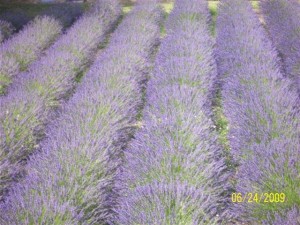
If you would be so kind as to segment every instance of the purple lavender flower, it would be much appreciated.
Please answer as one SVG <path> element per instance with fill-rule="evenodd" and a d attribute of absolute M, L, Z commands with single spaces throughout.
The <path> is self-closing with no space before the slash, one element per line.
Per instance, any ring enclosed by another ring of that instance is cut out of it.
<path fill-rule="evenodd" d="M 216 64 L 213 57 L 213 39 L 209 36 L 208 23 L 209 14 L 206 1 L 193 1 L 181 0 L 176 2 L 175 7 L 167 22 L 167 37 L 162 41 L 155 64 L 155 70 L 149 82 L 146 97 L 146 105 L 142 127 L 124 153 L 124 164 L 119 170 L 115 192 L 119 196 L 115 210 L 117 214 L 113 224 L 201 224 L 216 224 L 223 216 L 226 197 L 222 195 L 228 187 L 224 161 L 211 118 L 211 98 L 216 75 Z"/>
<path fill-rule="evenodd" d="M 265 0 L 261 2 L 261 7 L 263 12 L 267 27 L 270 33 L 272 39 L 274 43 L 281 55 L 283 59 L 284 63 L 284 68 L 287 75 L 293 79 L 296 87 L 300 90 L 300 24 L 300 5 L 298 1 L 294 0 Z"/>
<path fill-rule="evenodd" d="M 0 149 L 1 153 L 0 164 L 4 161 L 10 162 L 9 166 L 13 168 L 19 165 L 19 162 L 25 159 L 37 149 L 39 148 L 38 142 L 42 139 L 45 133 L 45 127 L 55 116 L 52 111 L 60 106 L 65 97 L 68 97 L 76 84 L 75 79 L 92 57 L 99 44 L 105 40 L 106 34 L 120 15 L 120 10 L 110 7 L 114 6 L 114 2 L 105 0 L 102 7 L 103 11 L 91 12 L 81 18 L 56 42 L 51 46 L 42 58 L 34 63 L 26 73 L 19 74 L 17 81 L 12 84 L 9 88 L 8 95 L 0 99 L 0 128 L 3 132 L 2 138 L 0 142 L 3 147 Z M 7 174 L 1 175 L 0 180 L 5 182 L 1 182 L 0 191 L 5 190 L 12 179 Z"/>
<path fill-rule="evenodd" d="M 295 207 L 288 211 L 281 212 L 275 215 L 275 220 L 272 224 L 267 221 L 262 224 L 264 225 L 280 225 L 285 224 L 290 225 L 299 224 L 300 222 L 300 216 L 299 209 L 298 209 Z"/>
<path fill-rule="evenodd" d="M 38 17 L 33 21 L 23 28 L 24 29 L 5 42 L 0 46 L 0 94 L 4 93 L 6 88 L 12 81 L 13 77 L 17 75 L 18 72 L 26 70 L 29 64 L 38 58 L 45 49 L 55 40 L 57 36 L 61 33 L 62 27 L 59 22 L 52 18 L 48 17 Z"/>
<path fill-rule="evenodd" d="M 236 176 L 236 192 L 244 195 L 248 193 L 285 193 L 287 202 L 274 204 L 259 202 L 248 203 L 248 202 L 233 204 L 231 213 L 239 219 L 253 223 L 260 223 L 266 219 L 271 225 L 275 214 L 289 209 L 299 203 L 300 183 L 299 174 L 300 168 L 299 161 L 300 157 L 299 124 L 298 95 L 290 80 L 283 77 L 279 70 L 279 60 L 273 47 L 257 17 L 253 11 L 250 3 L 244 0 L 225 0 L 219 10 L 219 16 L 217 22 L 217 54 L 219 70 L 222 81 L 222 95 L 225 114 L 229 122 L 229 137 L 232 153 L 239 164 Z"/>
<path fill-rule="evenodd" d="M 112 35 L 110 43 L 97 58 L 89 71 L 82 81 L 74 94 L 62 110 L 58 119 L 52 122 L 47 131 L 47 137 L 41 144 L 41 151 L 36 153 L 31 156 L 25 169 L 27 175 L 21 183 L 15 184 L 5 202 L 0 205 L 0 223 L 17 225 L 36 224 L 105 224 L 110 222 L 114 214 L 112 210 L 115 202 L 112 192 L 115 174 L 121 162 L 122 149 L 136 126 L 136 119 L 142 98 L 142 84 L 148 74 L 151 63 L 153 47 L 157 45 L 160 34 L 159 21 L 155 20 L 162 16 L 152 14 L 162 14 L 157 8 L 157 4 L 138 4 L 122 22 Z"/>
<path fill-rule="evenodd" d="M 205 190 L 200 188 L 196 188 L 190 185 L 178 182 L 171 182 L 164 183 L 160 181 L 155 181 L 151 184 L 137 187 L 119 202 L 124 211 L 120 215 L 119 224 L 143 224 L 148 225 L 152 224 L 156 225 L 163 224 L 195 224 L 211 225 L 218 224 L 217 222 L 218 218 L 213 219 L 209 218 L 203 210 L 203 208 L 210 208 L 211 204 L 210 200 L 205 193 Z M 199 207 L 200 204 L 203 207 Z"/>

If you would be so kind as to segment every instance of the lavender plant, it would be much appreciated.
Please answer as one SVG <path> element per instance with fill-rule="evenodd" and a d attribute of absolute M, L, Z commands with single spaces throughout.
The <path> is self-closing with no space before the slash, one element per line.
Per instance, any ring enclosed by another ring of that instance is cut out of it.
<path fill-rule="evenodd" d="M 113 34 L 109 45 L 97 58 L 95 62 L 87 74 L 83 79 L 76 92 L 64 107 L 58 120 L 52 123 L 47 132 L 47 138 L 41 143 L 41 151 L 31 156 L 26 167 L 27 175 L 23 181 L 15 185 L 5 203 L 0 205 L 0 223 L 19 225 L 34 224 L 109 224 L 113 215 L 111 208 L 115 203 L 111 191 L 114 186 L 113 178 L 120 162 L 121 149 L 134 128 L 142 97 L 142 87 L 150 68 L 154 48 L 159 39 L 160 31 L 159 22 L 162 14 L 155 3 L 141 4 L 140 2 L 122 22 Z"/>
<path fill-rule="evenodd" d="M 10 39 L 3 43 L 0 47 L 0 94 L 4 94 L 7 86 L 12 83 L 13 77 L 17 75 L 20 71 L 24 71 L 29 65 L 31 63 L 38 58 L 41 54 L 56 38 L 61 33 L 62 27 L 59 22 L 52 18 L 48 17 L 39 17 L 30 23 L 21 31 Z"/>
<path fill-rule="evenodd" d="M 206 1 L 186 0 L 178 0 L 167 22 L 167 37 L 162 41 L 156 61 L 154 73 L 149 82 L 146 98 L 146 104 L 142 128 L 138 131 L 133 140 L 124 153 L 124 165 L 119 169 L 115 191 L 119 196 L 115 210 L 117 214 L 113 224 L 131 225 L 136 224 L 217 224 L 223 215 L 226 198 L 223 194 L 227 187 L 227 175 L 224 162 L 210 115 L 210 104 L 213 91 L 213 83 L 217 73 L 213 53 L 214 41 L 210 35 L 208 26 L 209 14 Z"/>
<path fill-rule="evenodd" d="M 222 95 L 225 114 L 229 122 L 229 136 L 231 151 L 239 165 L 235 176 L 236 182 L 236 191 L 244 196 L 248 193 L 256 193 L 260 196 L 264 193 L 285 193 L 286 201 L 282 203 L 264 203 L 264 201 L 257 201 L 232 204 L 232 216 L 251 223 L 260 223 L 264 221 L 268 224 L 273 224 L 275 214 L 288 211 L 293 207 L 299 207 L 300 203 L 299 192 L 300 183 L 299 174 L 300 170 L 299 157 L 300 144 L 299 139 L 299 112 L 297 108 L 298 97 L 297 92 L 293 87 L 292 82 L 281 74 L 279 68 L 279 61 L 276 52 L 266 34 L 257 17 L 253 11 L 249 2 L 245 0 L 225 0 L 219 9 L 219 16 L 217 22 L 217 51 L 218 65 L 223 85 Z"/>
<path fill-rule="evenodd" d="M 17 80 L 10 88 L 9 94 L 4 98 L 0 100 L 0 128 L 3 134 L 0 143 L 0 164 L 5 163 L 9 167 L 16 167 L 15 172 L 20 172 L 19 166 L 19 162 L 25 159 L 39 147 L 38 143 L 44 135 L 46 125 L 56 116 L 51 113 L 55 109 L 60 106 L 64 99 L 69 96 L 76 83 L 75 81 L 76 77 L 82 70 L 91 58 L 98 45 L 104 41 L 106 34 L 116 21 L 121 12 L 118 2 L 116 1 L 101 0 L 102 6 L 102 11 L 91 12 L 79 19 L 47 52 L 42 58 L 31 66 L 28 72 L 19 75 Z M 13 180 L 14 176 L 4 171 L 1 176 L 0 196 L 5 194 L 3 192 L 10 183 L 9 180 Z M 12 171 L 8 167 L 7 171 Z"/>
<path fill-rule="evenodd" d="M 281 54 L 284 62 L 284 68 L 286 72 L 294 81 L 297 88 L 300 89 L 300 22 L 300 5 L 298 1 L 291 0 L 287 1 L 281 0 L 263 0 L 261 6 L 267 27 L 270 33 L 272 39 L 276 47 Z"/>
<path fill-rule="evenodd" d="M 14 27 L 8 22 L 1 20 L 0 21 L 0 43 L 9 37 L 14 31 Z"/>
<path fill-rule="evenodd" d="M 277 213 L 275 216 L 275 220 L 273 224 L 274 225 L 291 224 L 299 224 L 300 222 L 300 218 L 299 209 L 293 208 L 292 209 L 286 212 L 287 211 Z M 263 224 L 269 225 L 268 221 L 265 221 L 267 222 Z"/>

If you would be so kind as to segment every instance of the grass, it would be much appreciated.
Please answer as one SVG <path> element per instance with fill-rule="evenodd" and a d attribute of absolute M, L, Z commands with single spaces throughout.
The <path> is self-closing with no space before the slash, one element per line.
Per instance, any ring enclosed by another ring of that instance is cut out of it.
<path fill-rule="evenodd" d="M 208 5 L 211 15 L 212 20 L 210 26 L 211 33 L 214 37 L 215 36 L 216 30 L 215 31 L 216 23 L 218 6 L 218 2 L 213 1 L 209 1 Z"/>
<path fill-rule="evenodd" d="M 224 113 L 222 102 L 221 90 L 219 89 L 216 94 L 216 98 L 214 100 L 213 105 L 214 121 L 218 134 L 218 138 L 219 142 L 224 150 L 223 154 L 225 158 L 225 161 L 227 166 L 230 170 L 235 168 L 236 166 L 232 159 L 230 145 L 228 138 L 228 133 L 229 129 L 228 125 L 228 121 Z"/>
<path fill-rule="evenodd" d="M 162 3 L 162 5 L 161 3 L 162 7 L 167 14 L 168 14 L 173 10 L 174 4 L 172 3 Z"/>
<path fill-rule="evenodd" d="M 252 1 L 251 4 L 252 2 L 253 9 L 257 11 L 258 9 L 259 11 L 259 1 Z"/>
<path fill-rule="evenodd" d="M 165 16 L 164 21 L 166 21 L 171 11 L 173 10 L 174 4 L 170 3 L 162 3 L 161 6 L 165 13 L 164 18 Z M 165 37 L 166 35 L 165 23 L 162 23 L 161 26 L 161 31 L 160 29 L 161 34 L 161 38 Z"/>
<path fill-rule="evenodd" d="M 132 6 L 124 6 L 123 9 L 123 13 L 126 14 L 130 12 L 132 8 Z"/>

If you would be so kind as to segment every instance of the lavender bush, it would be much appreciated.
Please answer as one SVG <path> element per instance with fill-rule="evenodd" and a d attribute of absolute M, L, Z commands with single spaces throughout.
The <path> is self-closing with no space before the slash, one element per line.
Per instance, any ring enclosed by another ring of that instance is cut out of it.
<path fill-rule="evenodd" d="M 112 213 L 110 209 L 114 203 L 111 194 L 114 174 L 119 161 L 116 156 L 120 155 L 121 148 L 128 137 L 129 131 L 135 127 L 135 121 L 142 96 L 142 81 L 148 73 L 152 54 L 160 34 L 159 22 L 158 18 L 162 18 L 162 14 L 155 4 L 138 4 L 119 26 L 113 34 L 109 45 L 98 57 L 78 88 L 76 92 L 65 106 L 58 120 L 49 127 L 47 138 L 42 144 L 41 151 L 31 156 L 26 168 L 28 175 L 23 181 L 15 185 L 5 203 L 0 206 L 1 213 L 0 218 L 0 223 L 17 225 L 36 224 L 105 224 L 111 221 Z"/>
<path fill-rule="evenodd" d="M 120 7 L 117 1 L 101 0 L 102 7 L 102 11 L 91 12 L 78 20 L 47 52 L 41 59 L 33 64 L 27 73 L 18 75 L 17 80 L 10 88 L 8 96 L 0 100 L 0 128 L 3 134 L 0 142 L 0 146 L 4 146 L 0 150 L 0 164 L 4 163 L 8 166 L 7 170 L 9 171 L 16 166 L 15 173 L 20 172 L 18 162 L 26 158 L 39 147 L 38 142 L 43 137 L 46 124 L 54 117 L 51 112 L 61 104 L 64 98 L 69 96 L 75 84 L 76 77 L 91 58 L 98 45 L 104 41 L 107 32 L 116 21 L 121 12 Z M 12 180 L 16 178 L 4 170 L 0 175 L 1 184 L 0 189 L 0 197 L 8 184 L 10 183 L 6 180 Z"/>
<path fill-rule="evenodd" d="M 300 222 L 300 216 L 299 209 L 293 208 L 292 209 L 286 212 L 286 211 L 281 212 L 276 214 L 275 216 L 275 220 L 273 224 L 271 225 L 276 225 L 289 224 L 293 225 L 294 224 L 299 224 Z M 263 224 L 269 225 L 268 221 L 265 221 L 267 222 Z"/>
<path fill-rule="evenodd" d="M 260 223 L 264 220 L 266 224 L 273 224 L 275 214 L 289 210 L 293 207 L 299 207 L 300 180 L 299 175 L 300 170 L 299 113 L 297 108 L 298 96 L 289 79 L 283 77 L 279 70 L 279 61 L 276 52 L 266 34 L 257 17 L 253 11 L 249 2 L 245 0 L 224 0 L 219 10 L 219 16 L 217 22 L 217 53 L 219 70 L 223 83 L 222 95 L 225 114 L 229 122 L 229 136 L 231 151 L 239 165 L 236 176 L 236 192 L 244 194 L 249 193 L 285 193 L 287 200 L 283 203 L 266 203 L 260 202 L 232 204 L 232 214 L 242 220 L 252 223 Z"/>
<path fill-rule="evenodd" d="M 0 21 L 0 43 L 9 37 L 14 31 L 14 27 L 8 22 L 1 20 Z"/>
<path fill-rule="evenodd" d="M 281 54 L 284 62 L 284 67 L 287 74 L 294 80 L 297 87 L 300 91 L 300 21 L 300 5 L 298 1 L 294 0 L 265 0 L 261 2 L 261 7 L 263 12 L 267 27 L 274 42 L 277 48 Z"/>
<path fill-rule="evenodd" d="M 217 135 L 210 117 L 210 113 L 214 80 L 216 76 L 216 64 L 213 57 L 213 50 L 214 42 L 210 35 L 208 26 L 209 14 L 206 1 L 186 0 L 178 0 L 167 22 L 167 36 L 162 42 L 156 61 L 154 74 L 150 79 L 146 97 L 147 102 L 145 107 L 142 127 L 124 153 L 124 165 L 119 169 L 115 193 L 119 193 L 115 210 L 117 214 L 113 224 L 131 225 L 136 224 L 217 224 L 223 215 L 226 198 L 223 194 L 227 187 L 225 165 L 217 139 Z"/>
<path fill-rule="evenodd" d="M 10 39 L 3 43 L 0 47 L 0 94 L 5 93 L 5 89 L 12 81 L 13 77 L 17 75 L 21 71 L 25 70 L 31 62 L 37 59 L 46 48 L 55 40 L 57 36 L 61 33 L 62 27 L 59 22 L 52 18 L 48 17 L 39 17 L 30 23 L 21 31 Z"/>

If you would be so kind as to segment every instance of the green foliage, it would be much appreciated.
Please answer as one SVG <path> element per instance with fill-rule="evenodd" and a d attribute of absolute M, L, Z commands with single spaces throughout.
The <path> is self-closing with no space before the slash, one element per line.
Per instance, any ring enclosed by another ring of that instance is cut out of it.
<path fill-rule="evenodd" d="M 5 94 L 7 86 L 12 82 L 11 78 L 0 73 L 0 95 L 1 95 Z"/>
<path fill-rule="evenodd" d="M 216 25 L 217 11 L 219 2 L 211 1 L 209 1 L 208 6 L 211 14 L 212 20 L 210 26 L 210 30 L 212 35 L 215 36 L 216 30 L 215 32 Z"/>
<path fill-rule="evenodd" d="M 221 91 L 219 90 L 218 90 L 215 97 L 213 106 L 214 116 L 214 121 L 216 128 L 217 131 L 219 135 L 219 141 L 225 151 L 224 153 L 226 157 L 226 163 L 229 168 L 232 168 L 234 165 L 232 161 L 230 150 L 230 146 L 228 138 L 228 134 L 229 128 L 228 121 L 224 114 L 223 110 L 222 101 Z"/>

